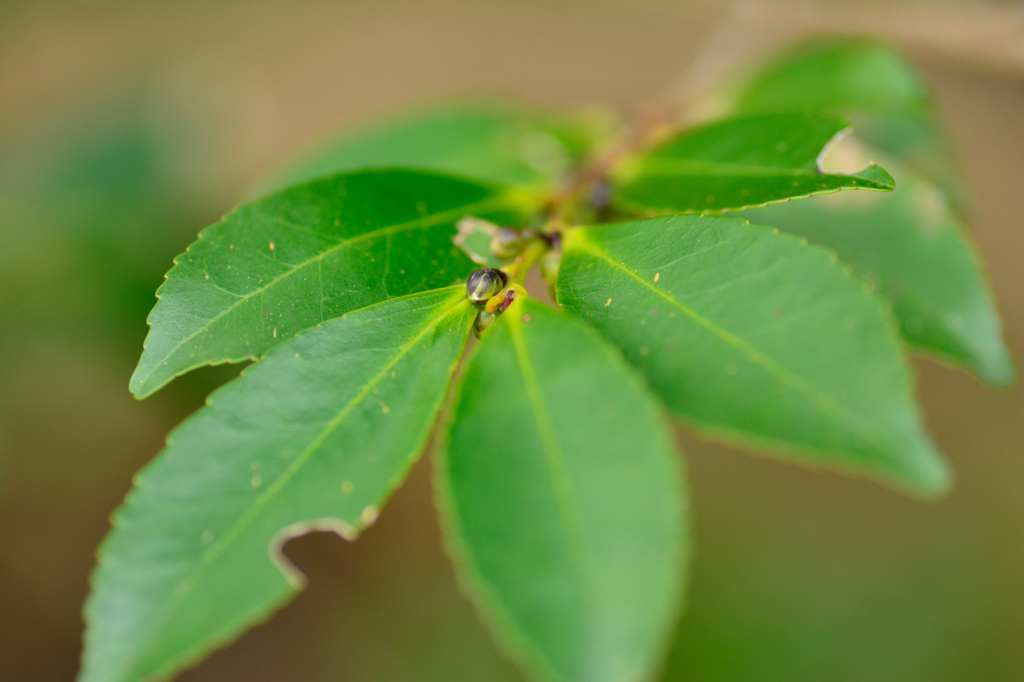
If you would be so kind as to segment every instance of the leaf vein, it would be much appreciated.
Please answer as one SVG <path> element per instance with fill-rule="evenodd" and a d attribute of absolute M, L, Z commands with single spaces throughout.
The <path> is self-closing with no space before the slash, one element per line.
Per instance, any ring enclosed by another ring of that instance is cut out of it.
<path fill-rule="evenodd" d="M 362 234 L 340 242 L 274 278 L 258 289 L 242 296 L 234 303 L 213 317 L 206 320 L 200 327 L 177 343 L 152 364 L 150 371 L 146 373 L 146 378 L 152 375 L 164 361 L 218 320 L 229 314 L 240 305 L 249 300 L 254 296 L 262 293 L 285 278 L 291 276 L 312 263 L 321 261 L 329 255 L 360 242 L 369 240 L 385 235 L 389 235 L 420 228 L 432 227 L 457 217 L 470 214 L 475 211 L 484 210 L 500 204 L 507 199 L 504 195 L 490 197 L 478 202 L 435 214 L 428 217 L 415 219 Z"/>
<path fill-rule="evenodd" d="M 592 551 L 587 540 L 582 515 L 576 502 L 571 479 L 563 451 L 548 408 L 527 350 L 519 318 L 513 317 L 510 321 L 510 329 L 516 356 L 526 392 L 540 435 L 552 488 L 562 525 L 575 569 L 586 586 L 584 599 L 592 619 L 595 615 L 592 596 L 596 589 L 596 580 L 591 569 Z"/>
<path fill-rule="evenodd" d="M 408 341 L 397 349 L 394 357 L 373 377 L 363 387 L 335 416 L 279 476 L 267 488 L 238 520 L 220 536 L 204 555 L 200 563 L 184 581 L 192 589 L 202 579 L 210 566 L 226 552 L 231 545 L 257 517 L 266 506 L 298 472 L 333 432 L 405 355 L 410 351 L 433 329 L 450 315 L 468 302 L 465 298 L 461 298 L 444 313 L 435 317 Z M 149 632 L 156 632 L 176 611 L 175 606 L 182 603 L 181 597 L 168 602 L 168 606 L 150 620 Z"/>
<path fill-rule="evenodd" d="M 859 416 L 844 409 L 829 396 L 801 377 L 795 374 L 737 336 L 703 316 L 617 262 L 597 246 L 587 241 L 582 237 L 576 237 L 574 243 L 621 271 L 664 300 L 725 343 L 736 349 L 756 365 L 769 372 L 785 385 L 805 396 L 813 409 L 822 414 L 837 417 L 840 424 L 857 436 L 872 442 L 877 442 L 877 435 L 871 424 Z"/>

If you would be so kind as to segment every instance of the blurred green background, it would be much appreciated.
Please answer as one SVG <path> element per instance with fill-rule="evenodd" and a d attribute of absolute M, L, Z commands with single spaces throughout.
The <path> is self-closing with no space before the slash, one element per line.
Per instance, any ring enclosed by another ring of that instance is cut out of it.
<path fill-rule="evenodd" d="M 839 2 L 618 2 L 611 0 L 407 0 L 46 3 L 0 1 L 0 681 L 69 680 L 76 672 L 82 626 L 80 614 L 95 549 L 137 469 L 158 451 L 167 432 L 238 368 L 196 371 L 140 404 L 127 391 L 156 289 L 175 255 L 276 166 L 326 132 L 399 106 L 448 94 L 495 93 L 558 106 L 611 105 L 625 112 L 668 88 L 684 99 L 724 73 L 801 35 L 843 29 L 882 36 L 903 45 L 934 88 L 961 163 L 971 199 L 973 234 L 987 264 L 1018 364 L 1024 359 L 1024 161 L 1024 12 L 1010 4 Z M 955 492 L 935 504 L 910 500 L 871 483 L 784 465 L 679 435 L 690 464 L 697 550 L 687 608 L 666 659 L 665 682 L 1011 681 L 1024 679 L 1024 390 L 994 393 L 961 373 L 919 362 L 921 397 L 927 422 L 958 473 Z M 440 545 L 425 460 L 358 544 L 320 533 L 291 542 L 286 551 L 310 577 L 311 587 L 275 618 L 182 676 L 187 682 L 285 680 L 383 682 L 514 681 L 522 678 L 496 649 L 468 603 L 460 597 Z"/>

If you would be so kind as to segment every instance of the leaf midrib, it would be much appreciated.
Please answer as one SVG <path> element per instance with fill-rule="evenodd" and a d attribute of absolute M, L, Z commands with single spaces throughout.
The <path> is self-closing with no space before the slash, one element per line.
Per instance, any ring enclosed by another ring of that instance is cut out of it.
<path fill-rule="evenodd" d="M 870 422 L 851 412 L 806 380 L 792 372 L 740 338 L 706 318 L 616 261 L 598 246 L 588 242 L 586 237 L 578 231 L 566 234 L 572 243 L 610 264 L 664 300 L 727 344 L 739 351 L 753 363 L 767 371 L 788 386 L 805 396 L 811 409 L 827 417 L 834 417 L 838 423 L 856 436 L 874 444 L 878 443 L 878 435 L 871 427 Z"/>
<path fill-rule="evenodd" d="M 596 593 L 597 580 L 591 568 L 593 561 L 593 553 L 586 536 L 585 526 L 574 492 L 565 457 L 552 418 L 535 373 L 521 328 L 522 320 L 515 315 L 511 315 L 509 321 L 510 333 L 527 396 L 540 436 L 553 494 L 576 573 L 584 583 L 583 600 L 588 613 L 584 621 L 588 628 L 593 627 L 593 620 L 598 611 L 593 598 Z"/>
<path fill-rule="evenodd" d="M 238 300 L 212 318 L 208 319 L 200 327 L 176 344 L 159 358 L 155 360 L 149 370 L 139 382 L 141 384 L 147 380 L 161 367 L 161 363 L 167 360 L 185 345 L 220 319 L 231 312 L 240 305 L 263 293 L 280 281 L 295 274 L 315 262 L 320 262 L 329 255 L 357 243 L 378 237 L 414 229 L 432 227 L 438 224 L 475 211 L 487 210 L 508 201 L 508 195 L 503 193 L 477 202 L 446 211 L 424 218 L 420 218 L 379 229 L 339 242 L 313 257 L 294 266 L 260 287 L 247 294 L 239 296 Z M 245 358 L 231 358 L 228 360 L 236 360 Z M 204 272 L 206 267 L 204 259 Z"/>
<path fill-rule="evenodd" d="M 868 180 L 860 176 L 861 171 L 852 174 L 820 172 L 817 168 L 789 168 L 774 166 L 747 165 L 735 163 L 660 157 L 651 157 L 644 160 L 640 168 L 638 178 L 642 178 L 644 175 L 659 176 L 671 174 L 680 176 L 695 175 L 718 177 L 738 176 L 751 177 L 767 177 L 776 176 L 815 179 L 832 179 L 855 180 L 862 182 L 868 182 L 876 186 L 882 186 L 873 180 Z"/>
<path fill-rule="evenodd" d="M 220 558 L 255 519 L 258 515 L 311 458 L 330 435 L 388 373 L 423 337 L 461 306 L 469 304 L 467 298 L 452 296 L 456 303 L 442 314 L 435 316 L 417 333 L 398 349 L 395 355 L 338 413 L 295 459 L 256 500 L 242 516 L 217 539 L 204 554 L 198 567 L 186 578 L 180 578 L 176 582 L 185 581 L 190 593 L 202 579 L 211 566 Z M 147 628 L 148 632 L 158 631 L 173 615 L 184 600 L 184 596 L 174 595 L 174 600 L 150 621 L 153 625 Z M 133 665 L 142 655 L 141 651 L 136 655 Z M 361 524 L 357 521 L 351 525 L 357 527 Z M 141 641 L 147 641 L 147 637 L 142 637 Z"/>

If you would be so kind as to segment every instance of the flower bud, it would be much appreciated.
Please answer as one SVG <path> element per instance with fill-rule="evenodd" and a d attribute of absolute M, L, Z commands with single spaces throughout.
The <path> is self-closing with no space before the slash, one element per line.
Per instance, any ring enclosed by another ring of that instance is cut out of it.
<path fill-rule="evenodd" d="M 473 303 L 483 303 L 503 289 L 508 277 L 500 270 L 488 268 L 474 271 L 467 280 L 467 296 Z"/>
<path fill-rule="evenodd" d="M 474 324 L 474 331 L 478 339 L 483 331 L 487 329 L 494 321 L 498 317 L 496 313 L 481 310 L 476 317 Z"/>
<path fill-rule="evenodd" d="M 502 261 L 509 261 L 516 257 L 521 251 L 524 245 L 524 239 L 521 233 L 512 228 L 504 227 L 495 231 L 490 240 L 490 249 L 493 255 L 498 259 Z"/>

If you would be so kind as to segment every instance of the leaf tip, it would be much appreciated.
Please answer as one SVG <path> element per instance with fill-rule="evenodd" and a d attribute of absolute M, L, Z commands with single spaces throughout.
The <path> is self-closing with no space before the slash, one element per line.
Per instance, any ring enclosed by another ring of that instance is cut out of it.
<path fill-rule="evenodd" d="M 916 483 L 915 493 L 924 499 L 935 500 L 944 497 L 953 488 L 954 478 L 950 468 L 943 459 L 936 457 L 932 465 L 922 467 L 920 477 Z"/>
<path fill-rule="evenodd" d="M 874 186 L 866 189 L 870 189 L 878 191 L 891 191 L 895 189 L 896 183 L 893 177 L 886 170 L 879 166 L 872 160 L 865 169 L 854 174 L 854 177 L 870 182 Z"/>
<path fill-rule="evenodd" d="M 158 365 L 154 366 L 147 361 L 146 351 L 140 360 L 129 381 L 129 390 L 136 400 L 143 400 L 159 390 L 177 376 L 174 372 L 167 372 L 165 367 Z"/>
<path fill-rule="evenodd" d="M 143 374 L 141 363 L 133 373 L 129 381 L 129 390 L 135 399 L 140 401 L 146 398 L 156 390 L 147 384 L 147 377 Z"/>
<path fill-rule="evenodd" d="M 937 449 L 928 437 L 924 436 L 924 441 L 908 452 L 900 471 L 898 484 L 902 490 L 922 499 L 929 500 L 936 500 L 946 495 L 953 487 L 954 479 L 952 470 L 944 456 Z"/>
<path fill-rule="evenodd" d="M 994 356 L 979 362 L 976 370 L 979 377 L 987 384 L 996 389 L 1005 390 L 1010 388 L 1016 381 L 1018 372 L 1014 361 L 1006 348 L 1002 346 Z"/>

